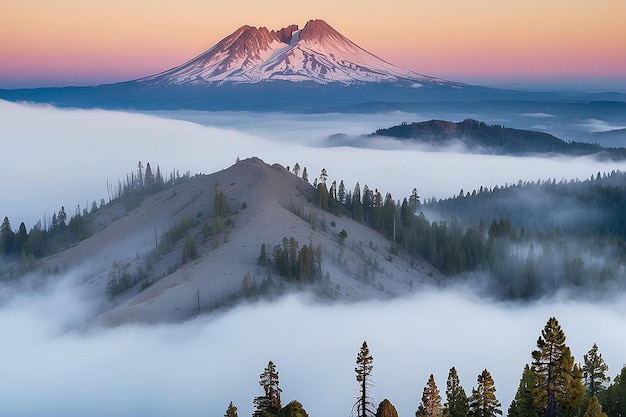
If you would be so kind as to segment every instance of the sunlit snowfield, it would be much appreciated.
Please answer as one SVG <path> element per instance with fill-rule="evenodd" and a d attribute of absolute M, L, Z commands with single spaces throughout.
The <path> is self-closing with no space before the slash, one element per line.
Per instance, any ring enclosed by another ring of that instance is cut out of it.
<path fill-rule="evenodd" d="M 215 316 L 204 316 L 182 325 L 78 330 L 74 328 L 97 308 L 97 303 L 79 298 L 73 286 L 82 273 L 75 270 L 34 294 L 17 296 L 5 287 L 0 290 L 0 368 L 4 377 L 0 378 L 0 414 L 15 416 L 221 416 L 232 399 L 241 416 L 252 415 L 252 398 L 262 393 L 257 377 L 270 359 L 277 363 L 284 403 L 297 398 L 312 417 L 349 415 L 355 391 L 354 364 L 360 344 L 366 339 L 374 357 L 374 397 L 378 403 L 388 397 L 403 417 L 414 414 L 430 372 L 443 393 L 449 367 L 456 367 L 465 390 L 470 393 L 479 373 L 486 367 L 494 378 L 504 412 L 509 405 L 538 336 L 550 315 L 558 317 L 577 362 L 596 342 L 614 377 L 626 360 L 626 297 L 618 296 L 601 304 L 569 301 L 564 295 L 527 306 L 489 302 L 461 289 L 438 292 L 424 291 L 409 299 L 338 306 L 318 306 L 295 296 L 274 303 L 243 306 Z M 351 189 L 357 181 L 402 199 L 416 186 L 422 198 L 446 197 L 477 188 L 528 180 L 588 178 L 597 173 L 626 168 L 625 162 L 601 162 L 591 158 L 516 158 L 466 154 L 459 148 L 443 152 L 432 152 L 387 141 L 377 149 L 326 146 L 326 136 L 335 133 L 359 134 L 406 121 L 420 120 L 422 116 L 403 113 L 372 115 L 307 115 L 231 113 L 185 115 L 198 123 L 139 114 L 99 111 L 61 110 L 45 106 L 25 106 L 0 101 L 2 147 L 0 215 L 9 217 L 15 229 L 23 220 L 28 228 L 64 205 L 69 213 L 107 197 L 107 180 L 112 184 L 136 168 L 138 160 L 159 164 L 163 172 L 210 173 L 232 165 L 237 157 L 257 156 L 269 163 L 307 166 L 311 180 L 325 167 L 331 180 L 342 180 Z"/>

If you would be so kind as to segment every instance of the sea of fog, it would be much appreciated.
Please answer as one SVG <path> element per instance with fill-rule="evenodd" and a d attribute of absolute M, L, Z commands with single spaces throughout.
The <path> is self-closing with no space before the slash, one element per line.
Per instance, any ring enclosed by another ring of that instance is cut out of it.
<path fill-rule="evenodd" d="M 33 294 L 15 296 L 0 305 L 0 366 L 2 370 L 0 414 L 16 417 L 133 416 L 169 417 L 222 416 L 231 400 L 238 407 L 240 416 L 252 415 L 254 397 L 262 394 L 258 376 L 271 359 L 278 367 L 283 404 L 295 399 L 302 403 L 310 416 L 349 416 L 357 385 L 354 371 L 356 356 L 363 340 L 367 341 L 374 359 L 372 396 L 377 403 L 388 397 L 402 416 L 414 415 L 429 376 L 432 372 L 443 396 L 448 370 L 454 366 L 467 393 L 471 393 L 479 373 L 486 368 L 492 373 L 504 413 L 515 393 L 521 373 L 549 316 L 557 316 L 578 363 L 593 344 L 597 343 L 613 378 L 624 364 L 626 339 L 626 298 L 622 295 L 602 305 L 551 298 L 526 306 L 493 302 L 476 297 L 466 289 L 440 291 L 425 289 L 408 299 L 329 306 L 313 303 L 305 297 L 290 296 L 277 301 L 243 305 L 215 315 L 201 316 L 183 324 L 147 326 L 129 325 L 112 329 L 84 329 L 77 325 L 97 307 L 80 298 L 69 274 L 55 285 Z"/>
<path fill-rule="evenodd" d="M 231 400 L 241 416 L 252 415 L 254 396 L 263 394 L 257 378 L 270 359 L 276 363 L 280 376 L 283 404 L 297 398 L 312 416 L 349 416 L 357 385 L 354 373 L 355 359 L 362 342 L 366 339 L 374 357 L 373 396 L 378 403 L 387 397 L 403 416 L 414 415 L 431 372 L 443 394 L 448 370 L 455 365 L 465 390 L 470 393 L 478 374 L 487 367 L 493 377 L 505 413 L 547 318 L 557 316 L 578 363 L 595 342 L 615 377 L 626 360 L 626 296 L 618 294 L 602 303 L 573 301 L 562 295 L 524 306 L 489 301 L 466 289 L 422 290 L 410 298 L 345 305 L 321 305 L 296 295 L 272 302 L 245 305 L 176 325 L 140 326 L 130 325 L 112 329 L 86 328 L 81 325 L 98 309 L 99 301 L 84 298 L 76 284 L 82 275 L 76 270 L 33 292 L 15 291 L 8 284 L 0 288 L 0 394 L 0 416 L 222 416 Z M 402 199 L 415 187 L 423 198 L 446 197 L 484 186 L 490 187 L 523 180 L 588 178 L 596 173 L 626 168 L 625 162 L 601 162 L 591 158 L 520 158 L 465 154 L 459 147 L 438 153 L 389 141 L 375 147 L 328 147 L 327 136 L 339 132 L 350 134 L 366 133 L 381 127 L 420 119 L 420 115 L 393 113 L 374 115 L 305 115 L 233 113 L 190 113 L 176 117 L 91 110 L 62 109 L 0 102 L 2 147 L 0 215 L 9 217 L 15 230 L 23 220 L 28 228 L 64 205 L 69 213 L 107 196 L 107 182 L 114 183 L 136 168 L 138 160 L 171 172 L 209 173 L 232 166 L 236 159 L 257 156 L 269 163 L 307 166 L 311 179 L 325 167 L 331 180 L 342 180 L 351 189 L 357 181 Z"/>

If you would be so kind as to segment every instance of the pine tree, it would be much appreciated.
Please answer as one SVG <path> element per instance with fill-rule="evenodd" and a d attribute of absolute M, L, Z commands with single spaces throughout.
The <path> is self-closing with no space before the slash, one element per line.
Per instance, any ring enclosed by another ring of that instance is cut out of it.
<path fill-rule="evenodd" d="M 17 233 L 15 233 L 13 241 L 13 251 L 20 255 L 25 252 L 25 248 L 28 238 L 28 233 L 25 226 L 24 222 L 21 222 Z"/>
<path fill-rule="evenodd" d="M 325 182 L 320 182 L 316 189 L 317 189 L 317 197 L 320 209 L 327 211 L 329 210 L 329 197 L 330 195 L 326 185 Z"/>
<path fill-rule="evenodd" d="M 619 374 L 615 376 L 611 385 L 599 394 L 599 399 L 604 410 L 609 417 L 621 417 L 626 416 L 626 365 L 624 365 Z"/>
<path fill-rule="evenodd" d="M 416 417 L 442 417 L 443 409 L 441 403 L 441 398 L 439 390 L 435 382 L 434 376 L 432 373 L 423 391 L 422 399 L 417 411 L 415 412 Z"/>
<path fill-rule="evenodd" d="M 374 408 L 375 406 L 374 401 L 370 394 L 370 388 L 373 384 L 371 376 L 373 368 L 373 359 L 366 341 L 364 341 L 357 356 L 356 362 L 357 366 L 355 367 L 356 379 L 358 383 L 358 390 L 359 394 L 356 398 L 352 410 L 352 415 L 359 417 L 373 416 L 375 413 Z"/>
<path fill-rule="evenodd" d="M 361 222 L 363 221 L 363 210 L 361 194 L 360 185 L 358 181 L 355 185 L 352 195 L 352 201 L 353 217 L 356 221 Z"/>
<path fill-rule="evenodd" d="M 217 185 L 215 186 L 214 203 L 214 208 L 213 212 L 214 216 L 219 217 L 225 217 L 228 212 L 228 206 L 226 197 L 222 190 L 218 190 Z"/>
<path fill-rule="evenodd" d="M 237 407 L 235 407 L 231 401 L 228 407 L 224 416 L 225 417 L 238 417 L 237 411 Z"/>
<path fill-rule="evenodd" d="M 621 370 L 620 374 L 615 377 L 613 383 L 610 388 L 614 395 L 613 407 L 615 411 L 610 417 L 617 416 L 621 417 L 626 416 L 626 366 L 625 364 Z"/>
<path fill-rule="evenodd" d="M 0 226 L 0 255 L 5 254 L 3 255 L 8 255 L 13 252 L 14 235 L 15 235 L 11 227 L 10 221 L 6 216 Z"/>
<path fill-rule="evenodd" d="M 137 168 L 138 168 L 137 177 L 137 188 L 141 188 L 140 189 L 144 187 L 144 181 L 143 174 L 142 169 L 143 171 L 143 165 L 141 161 L 138 161 Z"/>
<path fill-rule="evenodd" d="M 155 182 L 155 178 L 150 164 L 149 161 L 146 165 L 144 177 L 144 184 L 148 194 L 154 193 L 156 184 Z"/>
<path fill-rule="evenodd" d="M 626 366 L 624 366 L 621 371 L 619 376 L 620 380 L 619 386 L 617 391 L 618 395 L 617 394 L 619 409 L 622 416 L 626 416 Z"/>
<path fill-rule="evenodd" d="M 36 257 L 40 257 L 44 255 L 45 249 L 44 231 L 42 229 L 41 223 L 39 220 L 31 229 L 28 234 L 28 238 L 26 242 L 25 249 L 26 254 L 31 254 Z"/>
<path fill-rule="evenodd" d="M 410 207 L 412 211 L 411 214 L 415 215 L 417 211 L 417 208 L 420 204 L 420 197 L 417 192 L 417 188 L 414 188 L 411 194 L 409 199 Z"/>
<path fill-rule="evenodd" d="M 324 168 L 322 168 L 322 170 L 319 178 L 320 178 L 321 183 L 325 184 L 328 177 L 327 170 Z"/>
<path fill-rule="evenodd" d="M 66 225 L 67 215 L 64 206 L 62 206 L 59 212 L 57 217 L 58 223 L 58 225 L 61 229 L 62 231 L 65 227 Z"/>
<path fill-rule="evenodd" d="M 376 413 L 376 417 L 398 417 L 398 413 L 396 409 L 392 403 L 387 399 L 384 399 L 379 405 Z"/>
<path fill-rule="evenodd" d="M 591 399 L 590 403 L 583 417 L 607 417 L 607 414 L 602 411 L 602 408 L 597 398 L 594 394 Z"/>
<path fill-rule="evenodd" d="M 470 400 L 468 416 L 475 417 L 494 417 L 503 413 L 500 409 L 501 404 L 497 399 L 495 393 L 496 390 L 494 382 L 491 375 L 487 369 L 484 369 L 477 379 L 477 387 L 472 390 L 472 394 Z"/>
<path fill-rule="evenodd" d="M 447 381 L 446 392 L 446 401 L 443 407 L 443 417 L 465 417 L 468 412 L 468 399 L 465 391 L 461 385 L 456 369 L 452 367 L 449 372 Z"/>
<path fill-rule="evenodd" d="M 536 376 L 527 363 L 524 368 L 518 389 L 514 398 L 511 403 L 507 413 L 508 417 L 539 417 L 536 409 L 533 403 L 533 392 L 536 382 Z"/>
<path fill-rule="evenodd" d="M 548 417 L 555 417 L 559 411 L 566 414 L 578 407 L 581 395 L 584 395 L 584 386 L 582 386 L 582 375 L 580 368 L 574 365 L 574 359 L 565 343 L 566 338 L 556 318 L 550 317 L 537 341 L 538 350 L 532 351 L 532 369 L 536 376 L 537 380 L 533 394 L 539 414 Z M 581 386 L 583 391 L 579 393 Z"/>
<path fill-rule="evenodd" d="M 561 404 L 561 408 L 565 417 L 577 417 L 580 413 L 580 409 L 585 409 L 588 404 L 588 398 L 586 395 L 586 390 L 583 381 L 583 370 L 579 365 L 574 363 L 574 357 L 570 355 L 571 375 L 565 397 Z"/>
<path fill-rule="evenodd" d="M 608 368 L 598 349 L 598 346 L 594 343 L 592 347 L 588 353 L 584 355 L 583 375 L 585 388 L 590 396 L 594 396 L 607 387 L 603 384 L 611 379 L 606 376 Z"/>
<path fill-rule="evenodd" d="M 367 185 L 364 185 L 363 190 L 362 197 L 363 219 L 366 224 L 370 223 L 371 219 L 371 213 L 373 205 L 374 198 L 373 191 L 371 191 Z"/>
<path fill-rule="evenodd" d="M 345 202 L 346 195 L 346 191 L 345 186 L 343 180 L 341 180 L 339 185 L 338 188 L 338 199 L 339 203 L 344 204 Z"/>
<path fill-rule="evenodd" d="M 256 407 L 252 417 L 267 417 L 268 412 L 271 415 L 276 416 L 281 408 L 281 403 L 280 394 L 282 391 L 279 387 L 279 376 L 274 363 L 270 360 L 267 366 L 260 375 L 259 384 L 264 388 L 264 396 L 259 396 L 254 398 L 253 402 Z"/>
<path fill-rule="evenodd" d="M 155 191 L 160 191 L 164 186 L 164 181 L 160 168 L 159 164 L 157 164 L 157 168 L 155 176 Z"/>
<path fill-rule="evenodd" d="M 50 231 L 54 232 L 55 231 L 56 231 L 59 225 L 56 212 L 55 214 L 54 212 L 51 221 Z"/>

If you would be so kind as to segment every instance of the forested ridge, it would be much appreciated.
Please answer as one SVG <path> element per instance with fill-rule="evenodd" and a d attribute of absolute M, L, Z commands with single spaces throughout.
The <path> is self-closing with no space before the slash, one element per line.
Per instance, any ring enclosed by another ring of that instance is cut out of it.
<path fill-rule="evenodd" d="M 450 368 L 444 388 L 439 388 L 432 372 L 427 379 L 420 399 L 416 388 L 415 405 L 415 417 L 495 417 L 502 414 L 511 417 L 621 417 L 626 415 L 626 365 L 611 379 L 608 367 L 596 343 L 577 363 L 566 342 L 565 333 L 555 317 L 550 317 L 541 331 L 536 343 L 536 349 L 530 352 L 529 361 L 523 368 L 516 394 L 508 406 L 501 404 L 497 396 L 497 385 L 488 369 L 484 369 L 476 378 L 476 385 L 469 390 L 464 389 L 455 366 Z M 398 417 L 398 412 L 389 399 L 385 399 L 379 403 L 373 399 L 374 356 L 365 340 L 357 353 L 355 371 L 356 387 L 350 417 Z M 252 417 L 309 417 L 303 405 L 295 399 L 283 407 L 277 365 L 270 360 L 258 379 L 263 392 L 253 399 L 254 409 Z M 225 417 L 238 417 L 237 408 L 231 401 L 226 410 Z"/>
<path fill-rule="evenodd" d="M 411 123 L 404 123 L 392 127 L 378 129 L 368 136 L 383 136 L 433 145 L 447 145 L 453 140 L 461 140 L 469 149 L 485 150 L 501 154 L 507 154 L 516 155 L 542 153 L 555 153 L 569 155 L 582 155 L 603 154 L 611 158 L 622 159 L 626 156 L 626 148 L 606 148 L 597 144 L 581 142 L 567 142 L 550 134 L 537 131 L 510 128 L 500 125 L 492 125 L 472 119 L 466 119 L 457 123 L 451 121 L 435 120 Z"/>

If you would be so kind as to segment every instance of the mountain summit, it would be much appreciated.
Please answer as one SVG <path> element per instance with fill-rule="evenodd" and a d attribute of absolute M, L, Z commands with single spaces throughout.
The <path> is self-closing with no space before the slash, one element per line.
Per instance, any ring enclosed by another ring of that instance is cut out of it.
<path fill-rule="evenodd" d="M 184 64 L 159 74 L 136 80 L 141 83 L 175 85 L 198 85 L 232 83 L 254 83 L 277 80 L 296 82 L 312 81 L 320 84 L 337 83 L 347 85 L 357 83 L 392 83 L 419 86 L 423 83 L 447 83 L 443 80 L 426 76 L 395 66 L 362 49 L 322 20 L 309 20 L 302 30 L 294 24 L 276 31 L 244 25 L 203 53 Z"/>

